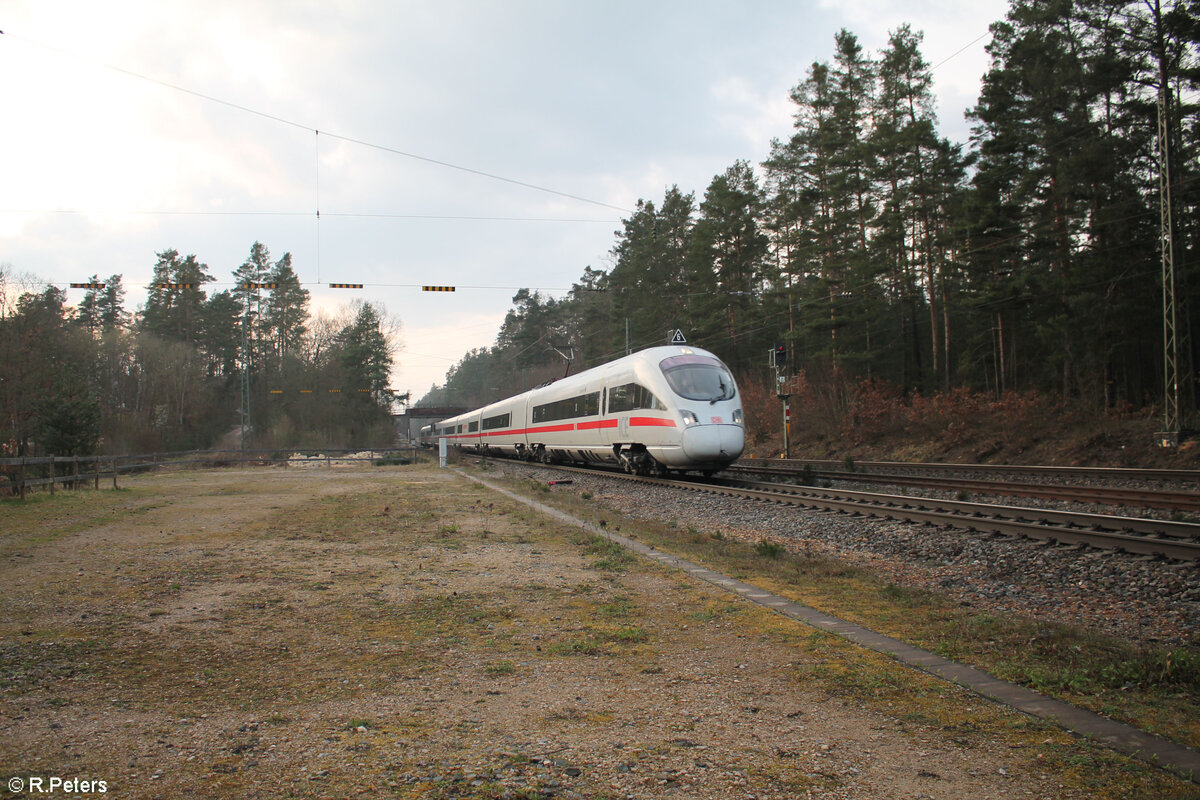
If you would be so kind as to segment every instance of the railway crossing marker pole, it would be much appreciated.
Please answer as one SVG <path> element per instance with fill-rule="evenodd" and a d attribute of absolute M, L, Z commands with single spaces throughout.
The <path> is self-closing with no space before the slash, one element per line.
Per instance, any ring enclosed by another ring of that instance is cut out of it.
<path fill-rule="evenodd" d="M 782 394 L 783 402 L 784 426 L 784 459 L 790 459 L 790 395 Z"/>

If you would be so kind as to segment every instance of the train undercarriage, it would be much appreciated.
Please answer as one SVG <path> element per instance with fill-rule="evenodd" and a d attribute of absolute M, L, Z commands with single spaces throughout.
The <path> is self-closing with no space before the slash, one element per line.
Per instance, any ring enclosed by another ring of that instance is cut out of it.
<path fill-rule="evenodd" d="M 612 445 L 612 457 L 602 457 L 592 452 L 550 449 L 540 444 L 529 446 L 517 444 L 516 449 L 517 456 L 520 460 L 548 465 L 567 463 L 593 464 L 600 463 L 614 463 L 630 474 L 661 477 L 668 475 L 668 468 L 652 457 L 643 444 L 620 444 Z M 500 451 L 490 450 L 485 446 L 483 450 L 485 455 L 503 455 Z"/>

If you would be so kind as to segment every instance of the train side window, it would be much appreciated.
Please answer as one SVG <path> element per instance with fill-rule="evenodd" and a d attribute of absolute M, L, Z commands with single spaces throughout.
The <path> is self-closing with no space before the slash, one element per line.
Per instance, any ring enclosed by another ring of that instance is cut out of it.
<path fill-rule="evenodd" d="M 476 420 L 469 423 L 468 432 L 477 432 L 479 428 L 479 424 Z"/>
<path fill-rule="evenodd" d="M 624 385 L 613 387 L 608 390 L 608 413 L 615 413 L 640 409 L 666 410 L 665 405 L 651 392 L 647 388 L 636 383 L 630 383 Z"/>
<path fill-rule="evenodd" d="M 483 430 L 492 430 L 509 427 L 511 418 L 509 413 L 504 414 L 482 419 L 482 426 Z"/>
<path fill-rule="evenodd" d="M 607 402 L 607 413 L 617 413 L 621 411 L 628 410 L 626 392 L 627 385 L 609 387 L 606 392 Z"/>
<path fill-rule="evenodd" d="M 597 416 L 600 412 L 600 392 L 596 392 L 560 400 L 545 404 L 534 406 L 531 420 L 536 423 L 588 416 Z"/>

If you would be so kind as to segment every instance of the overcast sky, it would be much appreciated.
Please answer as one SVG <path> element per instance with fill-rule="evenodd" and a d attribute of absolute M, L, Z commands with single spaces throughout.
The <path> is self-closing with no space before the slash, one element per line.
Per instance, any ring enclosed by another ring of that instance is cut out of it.
<path fill-rule="evenodd" d="M 0 264 L 55 285 L 121 273 L 130 312 L 143 302 L 158 250 L 197 255 L 224 288 L 257 239 L 277 258 L 288 252 L 316 307 L 333 310 L 357 297 L 381 303 L 403 325 L 392 386 L 418 399 L 470 348 L 490 346 L 518 288 L 539 288 L 559 296 L 590 266 L 608 270 L 616 232 L 640 198 L 658 203 L 672 184 L 700 199 L 712 178 L 740 158 L 756 164 L 791 131 L 790 91 L 816 61 L 831 61 L 835 32 L 848 28 L 873 55 L 903 22 L 924 33 L 923 54 L 934 70 L 942 133 L 957 143 L 968 139 L 962 112 L 975 102 L 986 63 L 987 27 L 1007 12 L 1004 0 L 771 0 L 736 2 L 637 0 L 428 0 L 150 0 L 0 0 Z M 456 293 L 423 293 L 424 284 L 457 286 Z M 361 291 L 329 289 L 329 282 L 366 283 Z M 69 290 L 72 305 L 84 291 Z"/>

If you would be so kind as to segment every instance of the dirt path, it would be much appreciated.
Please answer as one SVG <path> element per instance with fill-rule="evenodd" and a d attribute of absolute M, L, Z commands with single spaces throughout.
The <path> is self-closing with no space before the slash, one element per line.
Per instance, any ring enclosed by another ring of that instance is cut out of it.
<path fill-rule="evenodd" d="M 374 469 L 213 471 L 132 478 L 124 492 L 87 492 L 4 508 L 0 524 L 0 574 L 5 612 L 0 623 L 0 759 L 6 780 L 36 777 L 104 781 L 108 797 L 759 798 L 1052 798 L 1100 796 L 1082 775 L 1098 760 L 1110 760 L 1058 732 L 860 653 L 562 525 L 451 474 L 424 467 Z M 860 702 L 863 683 L 904 680 L 929 703 L 919 713 Z"/>

